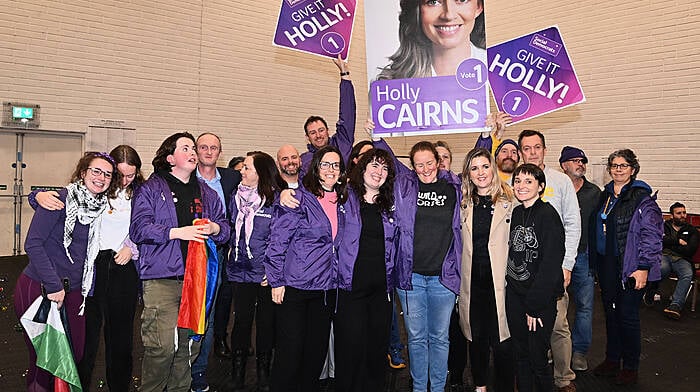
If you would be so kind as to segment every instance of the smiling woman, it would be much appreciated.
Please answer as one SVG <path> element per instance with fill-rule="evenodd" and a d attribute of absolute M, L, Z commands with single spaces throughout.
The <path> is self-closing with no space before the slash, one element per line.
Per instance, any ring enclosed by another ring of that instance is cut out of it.
<path fill-rule="evenodd" d="M 53 212 L 40 206 L 34 214 L 26 239 L 25 248 L 30 262 L 18 279 L 15 291 L 15 312 L 19 318 L 39 296 L 44 295 L 60 307 L 65 305 L 71 332 L 70 337 L 76 362 L 82 360 L 85 342 L 85 320 L 81 315 L 81 308 L 92 285 L 94 265 L 99 249 L 98 218 L 107 205 L 106 193 L 116 169 L 114 161 L 107 153 L 88 152 L 78 162 L 69 185 L 58 192 L 58 199 L 67 207 Z M 29 336 L 25 334 L 30 360 L 26 378 L 28 390 L 48 390 L 53 382 L 51 374 L 36 366 L 37 356 Z"/>
<path fill-rule="evenodd" d="M 399 48 L 390 58 L 390 64 L 384 67 L 377 79 L 399 79 L 450 75 L 454 75 L 459 64 L 467 58 L 477 58 L 486 64 L 484 9 L 484 0 L 400 0 L 401 11 L 399 17 Z"/>

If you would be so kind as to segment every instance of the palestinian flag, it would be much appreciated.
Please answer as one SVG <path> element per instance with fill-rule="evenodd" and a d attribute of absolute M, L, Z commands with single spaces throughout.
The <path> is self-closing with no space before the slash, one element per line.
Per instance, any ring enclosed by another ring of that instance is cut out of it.
<path fill-rule="evenodd" d="M 189 241 L 181 301 L 179 310 L 177 327 L 190 329 L 195 336 L 204 334 L 208 317 L 214 305 L 219 265 L 216 246 L 212 239 L 208 238 L 204 243 Z M 207 219 L 195 219 L 194 225 L 209 223 Z"/>
<path fill-rule="evenodd" d="M 65 307 L 59 311 L 57 304 L 40 295 L 22 316 L 20 320 L 34 347 L 37 357 L 37 366 L 56 376 L 55 384 L 60 385 L 59 379 L 68 384 L 71 392 L 83 391 L 81 385 L 70 342 L 69 334 L 62 321 L 61 312 L 65 315 Z"/>

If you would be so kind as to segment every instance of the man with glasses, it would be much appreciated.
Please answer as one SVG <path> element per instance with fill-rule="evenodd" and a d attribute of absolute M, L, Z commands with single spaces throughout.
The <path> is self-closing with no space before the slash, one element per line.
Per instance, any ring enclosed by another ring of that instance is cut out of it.
<path fill-rule="evenodd" d="M 192 364 L 192 391 L 207 391 L 208 383 L 206 379 L 206 371 L 210 349 L 214 340 L 215 354 L 220 357 L 230 358 L 231 351 L 227 341 L 227 327 L 231 310 L 232 296 L 231 287 L 225 278 L 218 281 L 216 302 L 202 342 L 199 356 Z M 227 219 L 230 214 L 229 208 L 230 196 L 241 180 L 240 171 L 216 166 L 222 150 L 220 138 L 213 133 L 205 132 L 198 136 L 196 140 L 196 150 L 198 161 L 196 172 L 196 176 L 201 179 L 216 192 L 224 206 Z M 226 260 L 228 253 L 228 244 L 217 245 L 217 251 L 220 263 L 220 277 L 224 277 Z"/>
<path fill-rule="evenodd" d="M 585 178 L 588 160 L 583 150 L 570 146 L 566 146 L 562 149 L 559 161 L 560 165 L 564 172 L 571 180 L 575 189 L 580 209 L 581 221 L 581 236 L 575 263 L 571 277 L 571 286 L 576 306 L 576 313 L 573 326 L 571 330 L 572 338 L 572 348 L 573 352 L 571 368 L 575 371 L 586 371 L 588 367 L 586 356 L 592 340 L 592 325 L 594 290 L 594 278 L 592 273 L 589 269 L 588 246 L 588 226 L 589 220 L 597 206 L 601 192 L 600 188 Z"/>
<path fill-rule="evenodd" d="M 557 302 L 557 314 L 551 340 L 551 349 L 554 368 L 554 382 L 559 392 L 573 392 L 577 390 L 573 381 L 577 375 L 571 370 L 572 348 L 571 334 L 566 316 L 569 300 L 566 289 L 571 281 L 571 276 L 576 260 L 577 251 L 581 234 L 581 219 L 577 197 L 571 181 L 566 175 L 559 171 L 545 166 L 544 159 L 546 152 L 545 136 L 540 132 L 535 130 L 523 130 L 518 137 L 518 143 L 524 163 L 537 165 L 545 172 L 546 186 L 541 198 L 552 205 L 558 212 L 564 226 L 565 234 L 565 254 L 562 266 L 564 280 L 563 295 Z"/>

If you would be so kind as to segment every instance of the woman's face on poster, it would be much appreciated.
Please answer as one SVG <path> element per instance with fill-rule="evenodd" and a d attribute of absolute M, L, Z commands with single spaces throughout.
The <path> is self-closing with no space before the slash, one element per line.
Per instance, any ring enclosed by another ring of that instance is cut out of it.
<path fill-rule="evenodd" d="M 433 44 L 433 46 L 443 49 L 450 49 L 463 46 L 468 44 L 475 20 L 483 10 L 483 6 L 479 4 L 479 0 L 420 0 L 420 21 L 422 30 L 426 36 Z"/>

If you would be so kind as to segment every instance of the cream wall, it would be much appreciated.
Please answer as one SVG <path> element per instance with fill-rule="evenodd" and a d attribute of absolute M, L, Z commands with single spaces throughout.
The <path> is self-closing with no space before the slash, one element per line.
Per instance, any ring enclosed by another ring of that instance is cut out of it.
<path fill-rule="evenodd" d="M 222 135 L 225 159 L 254 148 L 274 154 L 280 144 L 293 143 L 301 150 L 305 145 L 302 123 L 309 114 L 320 114 L 333 124 L 337 114 L 338 74 L 330 60 L 271 46 L 280 1 L 249 2 L 214 0 L 146 1 L 10 0 L 0 11 L 0 99 L 41 104 L 42 129 L 86 130 L 89 120 L 108 119 L 128 121 L 137 131 L 137 149 L 148 163 L 160 142 L 174 130 L 211 131 Z M 547 163 L 554 166 L 562 146 L 568 144 L 584 148 L 592 161 L 592 177 L 603 182 L 602 158 L 614 149 L 628 146 L 638 153 L 642 167 L 640 177 L 659 190 L 660 205 L 665 210 L 674 200 L 684 201 L 692 212 L 700 212 L 700 157 L 700 114 L 700 14 L 689 0 L 669 2 L 638 1 L 585 3 L 556 0 L 489 0 L 487 6 L 487 39 L 490 45 L 554 24 L 559 25 L 586 94 L 587 103 L 509 128 L 506 135 L 514 138 L 523 127 L 544 130 L 549 148 Z M 360 0 L 350 56 L 358 100 L 358 140 L 364 137 L 361 127 L 367 112 L 364 45 L 363 4 Z M 453 147 L 456 166 L 475 140 L 474 134 L 444 137 Z M 405 153 L 417 138 L 400 138 L 389 141 L 399 153 Z"/>

